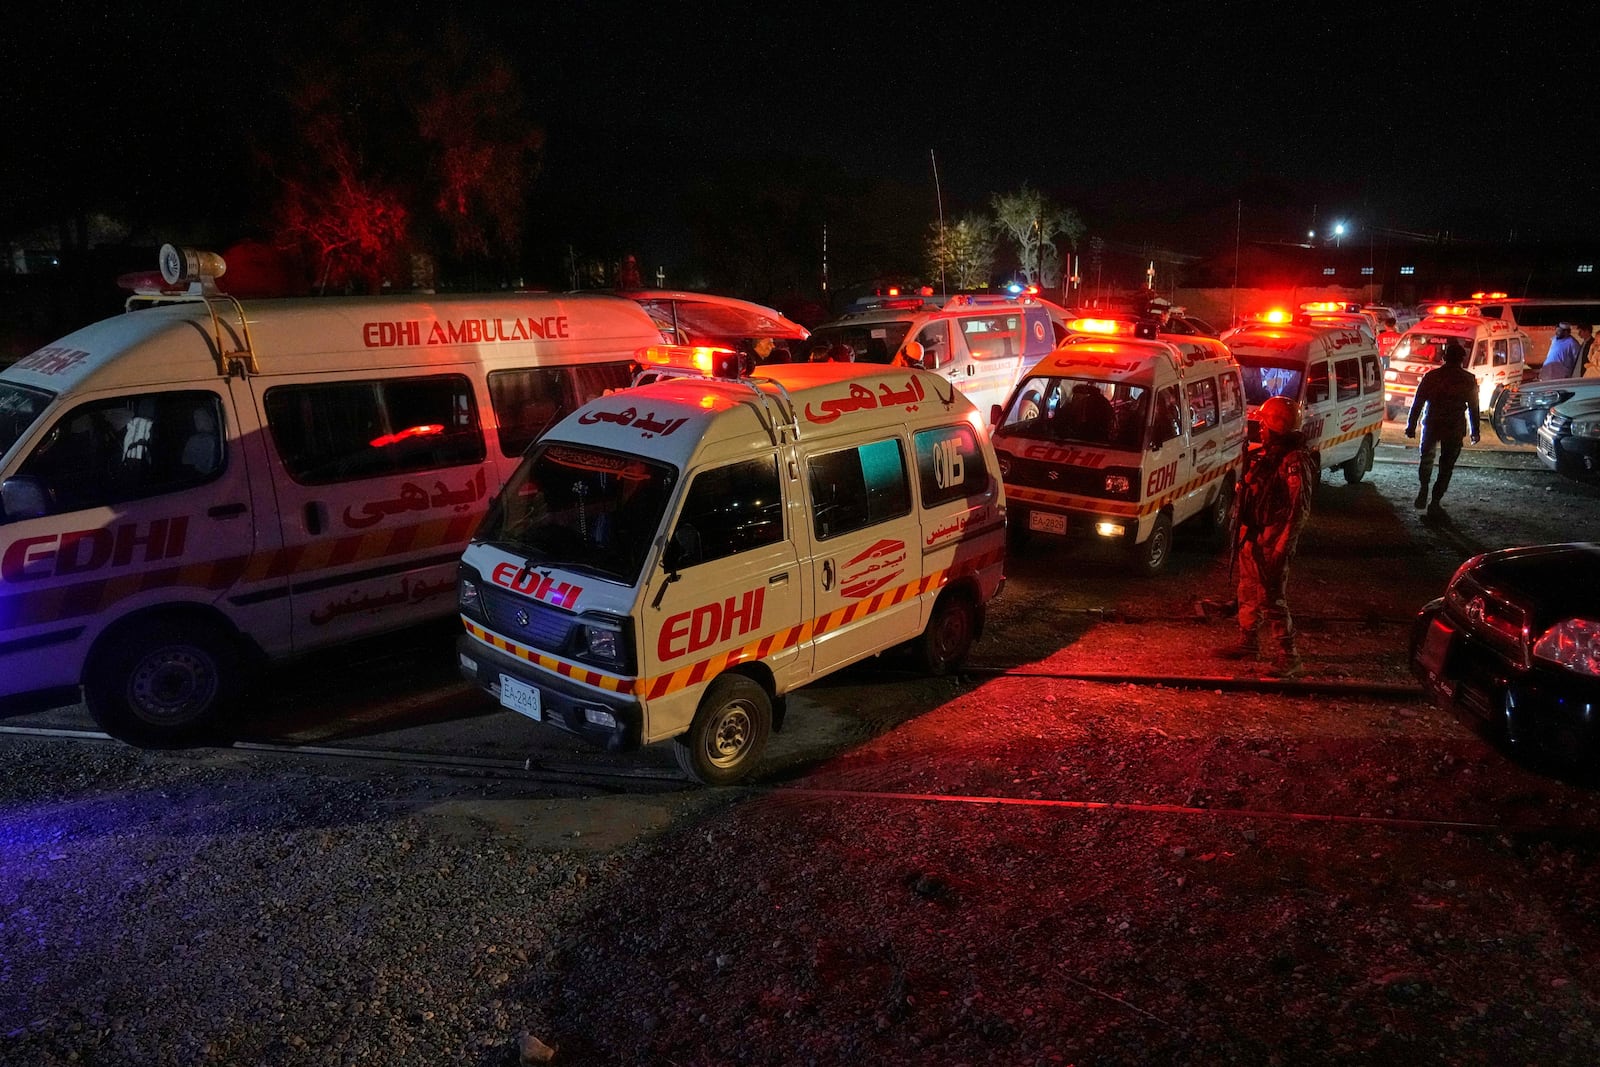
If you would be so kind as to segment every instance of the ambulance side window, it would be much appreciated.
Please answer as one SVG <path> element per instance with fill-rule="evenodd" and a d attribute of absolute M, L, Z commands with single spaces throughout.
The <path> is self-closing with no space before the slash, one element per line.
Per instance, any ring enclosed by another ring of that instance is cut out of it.
<path fill-rule="evenodd" d="M 1342 401 L 1358 397 L 1361 392 L 1361 384 L 1358 358 L 1340 359 L 1334 365 L 1338 400 Z"/>
<path fill-rule="evenodd" d="M 938 369 L 948 365 L 952 358 L 949 325 L 948 321 L 940 320 L 922 327 L 915 339 L 923 346 L 924 354 L 923 366 L 927 369 Z"/>
<path fill-rule="evenodd" d="M 1493 366 L 1503 366 L 1507 364 L 1509 348 L 1507 340 L 1501 339 L 1493 342 Z"/>
<path fill-rule="evenodd" d="M 564 368 L 537 368 L 493 372 L 487 377 L 490 399 L 499 425 L 498 436 L 502 455 L 509 457 L 520 456 L 533 441 L 574 407 L 570 382 Z"/>
<path fill-rule="evenodd" d="M 971 355 L 978 360 L 1010 358 L 1017 356 L 1022 352 L 1021 317 L 1015 313 L 1007 315 L 973 316 L 960 319 L 962 332 Z"/>
<path fill-rule="evenodd" d="M 1472 365 L 1476 367 L 1488 365 L 1488 341 L 1481 340 L 1476 343 Z"/>
<path fill-rule="evenodd" d="M 1220 419 L 1216 383 L 1214 379 L 1202 379 L 1189 384 L 1187 389 L 1191 418 L 1191 431 L 1197 433 L 1202 432 L 1218 425 Z"/>
<path fill-rule="evenodd" d="M 1380 391 L 1382 379 L 1380 361 L 1376 355 L 1362 355 L 1361 359 L 1362 393 L 1374 393 Z"/>
<path fill-rule="evenodd" d="M 1176 386 L 1165 386 L 1158 390 L 1152 419 L 1150 437 L 1151 447 L 1155 447 L 1182 435 L 1181 409 L 1179 393 Z"/>
<path fill-rule="evenodd" d="M 768 456 L 703 471 L 694 476 L 672 535 L 684 567 L 712 561 L 784 540 L 783 503 L 776 456 Z"/>
<path fill-rule="evenodd" d="M 1306 401 L 1309 405 L 1325 402 L 1330 398 L 1328 367 L 1326 361 L 1318 360 L 1310 365 L 1307 384 Z"/>
<path fill-rule="evenodd" d="M 891 438 L 859 446 L 812 456 L 807 460 L 815 537 L 824 540 L 910 513 L 910 493 L 904 459 L 898 439 Z"/>
<path fill-rule="evenodd" d="M 930 508 L 936 505 L 984 494 L 990 489 L 990 474 L 975 433 L 967 423 L 916 432 L 913 438 L 923 507 Z"/>
<path fill-rule="evenodd" d="M 1245 411 L 1245 406 L 1239 374 L 1230 370 L 1218 378 L 1220 397 L 1221 417 L 1224 422 L 1231 422 L 1243 416 Z"/>
<path fill-rule="evenodd" d="M 37 478 L 48 500 L 50 513 L 60 513 L 141 499 L 202 485 L 220 475 L 225 463 L 221 399 L 208 391 L 151 393 L 81 404 L 60 419 L 17 470 L 17 475 Z"/>
<path fill-rule="evenodd" d="M 1510 362 L 1514 364 L 1524 362 L 1524 343 L 1522 339 L 1517 337 L 1513 337 L 1510 342 L 1511 348 Z"/>
<path fill-rule="evenodd" d="M 498 439 L 502 455 L 509 457 L 519 456 L 550 427 L 583 404 L 612 390 L 627 387 L 631 380 L 629 362 L 608 363 L 521 369 L 491 372 L 488 377 L 489 394 L 498 425 Z"/>
<path fill-rule="evenodd" d="M 267 391 L 265 405 L 270 432 L 288 474 L 299 484 L 314 485 L 478 463 L 485 459 L 486 450 L 470 383 L 463 375 L 277 386 Z"/>

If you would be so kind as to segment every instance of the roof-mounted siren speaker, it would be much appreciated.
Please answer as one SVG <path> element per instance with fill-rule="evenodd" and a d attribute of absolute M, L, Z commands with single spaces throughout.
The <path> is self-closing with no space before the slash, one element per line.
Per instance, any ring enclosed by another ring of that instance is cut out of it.
<path fill-rule="evenodd" d="M 169 243 L 162 246 L 159 255 L 160 268 L 163 279 L 168 285 L 175 286 L 187 284 L 192 293 L 217 293 L 216 280 L 226 273 L 226 264 L 221 256 L 213 252 L 176 246 Z"/>

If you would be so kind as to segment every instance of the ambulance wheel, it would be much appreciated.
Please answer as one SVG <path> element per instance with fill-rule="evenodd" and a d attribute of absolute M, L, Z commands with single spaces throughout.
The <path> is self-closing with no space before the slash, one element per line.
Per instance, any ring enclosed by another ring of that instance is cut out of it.
<path fill-rule="evenodd" d="M 1347 484 L 1354 485 L 1361 482 L 1366 472 L 1372 468 L 1374 451 L 1371 436 L 1362 438 L 1362 443 L 1356 455 L 1342 465 L 1343 474 Z"/>
<path fill-rule="evenodd" d="M 675 757 L 682 771 L 694 781 L 711 786 L 732 785 L 752 772 L 762 756 L 771 730 L 773 714 L 771 699 L 762 685 L 740 674 L 724 674 L 711 684 L 702 699 L 688 731 L 674 740 Z"/>
<path fill-rule="evenodd" d="M 1225 479 L 1216 496 L 1203 514 L 1203 527 L 1210 542 L 1219 547 L 1226 543 L 1229 529 L 1235 491 L 1235 483 L 1231 473 Z"/>
<path fill-rule="evenodd" d="M 1144 576 L 1154 576 L 1164 569 L 1170 558 L 1172 547 L 1172 524 L 1170 515 L 1160 512 L 1146 541 L 1130 546 L 1130 563 L 1135 573 Z"/>
<path fill-rule="evenodd" d="M 215 732 L 217 719 L 233 692 L 239 659 L 237 651 L 214 626 L 165 620 L 147 620 L 112 631 L 102 638 L 85 670 L 84 697 L 91 716 L 108 735 L 141 747 L 178 746 L 207 739 Z"/>
<path fill-rule="evenodd" d="M 942 676 L 960 667 L 965 661 L 978 634 L 979 624 L 977 610 L 968 596 L 962 593 L 950 591 L 941 596 L 935 605 L 930 619 L 916 646 L 919 661 L 926 672 L 934 676 Z"/>

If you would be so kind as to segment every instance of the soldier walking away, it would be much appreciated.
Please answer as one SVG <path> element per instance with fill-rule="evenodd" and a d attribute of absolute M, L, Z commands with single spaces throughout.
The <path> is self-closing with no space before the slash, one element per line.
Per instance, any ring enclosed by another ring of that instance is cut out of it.
<path fill-rule="evenodd" d="M 1319 459 L 1300 430 L 1302 414 L 1298 403 L 1286 397 L 1269 397 L 1258 410 L 1262 447 L 1249 455 L 1237 502 L 1237 524 L 1234 545 L 1240 634 L 1236 642 L 1218 651 L 1228 659 L 1260 658 L 1259 630 L 1263 622 L 1269 623 L 1276 648 L 1268 673 L 1285 678 L 1297 675 L 1302 667 L 1286 593 L 1289 567 L 1309 513 Z"/>
<path fill-rule="evenodd" d="M 1439 513 L 1442 498 L 1449 486 L 1454 466 L 1462 449 L 1462 438 L 1469 435 L 1473 444 L 1479 443 L 1479 388 L 1477 378 L 1464 367 L 1467 351 L 1461 343 L 1451 340 L 1442 354 L 1443 364 L 1424 375 L 1418 385 L 1406 425 L 1405 436 L 1414 439 L 1419 419 L 1422 425 L 1422 435 L 1419 447 L 1419 488 L 1414 504 L 1417 509 L 1428 508 L 1430 513 Z M 1433 483 L 1430 498 L 1429 483 L 1436 451 L 1438 455 L 1438 474 Z"/>

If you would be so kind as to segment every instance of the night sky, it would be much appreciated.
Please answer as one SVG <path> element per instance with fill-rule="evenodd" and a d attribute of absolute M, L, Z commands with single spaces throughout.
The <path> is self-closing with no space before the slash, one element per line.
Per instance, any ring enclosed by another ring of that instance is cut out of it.
<path fill-rule="evenodd" d="M 1600 187 L 1593 144 L 1594 20 L 1580 5 L 1421 5 L 1424 10 L 1336 5 L 1047 5 L 932 6 L 622 3 L 375 5 L 384 23 L 419 41 L 435 40 L 448 20 L 516 61 L 532 113 L 548 131 L 541 189 L 550 212 L 529 222 L 569 241 L 565 228 L 606 227 L 641 245 L 669 243 L 681 232 L 683 201 L 701 176 L 735 164 L 902 182 L 909 212 L 936 213 L 930 149 L 937 160 L 945 215 L 985 207 L 991 194 L 1029 183 L 1079 211 L 1093 234 L 1199 252 L 1230 242 L 1238 203 L 1246 236 L 1289 238 L 1317 219 L 1493 239 L 1590 237 L 1600 233 Z M 278 89 L 325 35 L 329 5 L 166 4 L 41 4 L 9 12 L 0 51 L 7 85 L 0 233 L 19 234 L 75 205 L 116 204 L 166 228 L 182 228 L 185 214 L 247 215 L 248 134 L 281 121 Z"/>

